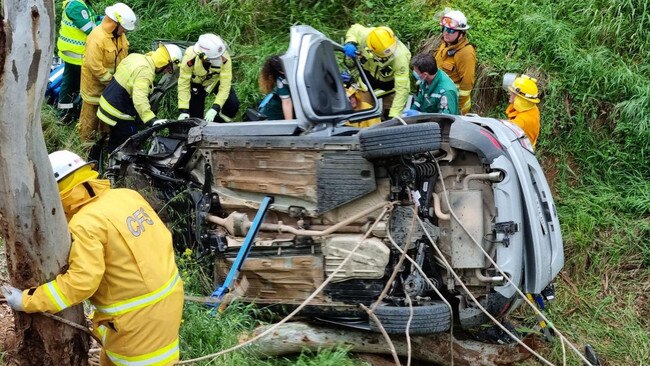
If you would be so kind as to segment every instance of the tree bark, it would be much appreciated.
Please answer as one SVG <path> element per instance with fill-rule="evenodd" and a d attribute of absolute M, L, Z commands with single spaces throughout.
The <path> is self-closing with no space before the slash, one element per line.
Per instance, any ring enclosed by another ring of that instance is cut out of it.
<path fill-rule="evenodd" d="M 4 239 L 11 285 L 20 288 L 30 288 L 51 280 L 65 268 L 70 246 L 70 239 L 58 192 L 48 158 L 41 127 L 40 111 L 52 56 L 54 8 L 53 0 L 3 0 L 2 5 L 0 37 L 0 233 Z M 81 332 L 39 315 L 32 315 L 15 312 L 17 347 L 7 352 L 6 359 L 8 365 L 83 365 L 87 364 L 88 336 Z M 78 306 L 64 311 L 58 315 L 80 324 L 85 323 L 82 307 Z"/>
<path fill-rule="evenodd" d="M 390 354 L 389 347 L 383 336 L 379 333 L 349 329 L 324 327 L 297 322 L 284 323 L 270 334 L 258 340 L 249 349 L 256 354 L 270 357 L 301 352 L 305 349 L 316 351 L 323 348 L 330 348 L 339 346 L 350 348 L 350 352 L 361 353 Z M 471 340 L 464 340 L 454 339 L 453 357 L 455 365 L 510 365 L 529 358 L 531 354 L 517 344 L 511 345 L 503 345 L 489 344 Z M 450 363 L 450 338 L 448 332 L 423 336 L 411 336 L 411 358 L 445 365 Z M 392 336 L 391 340 L 399 356 L 407 356 L 409 352 L 405 336 Z M 273 325 L 265 325 L 254 329 L 253 334 L 240 337 L 240 343 L 263 332 Z M 523 340 L 534 349 L 538 346 L 534 338 Z"/>

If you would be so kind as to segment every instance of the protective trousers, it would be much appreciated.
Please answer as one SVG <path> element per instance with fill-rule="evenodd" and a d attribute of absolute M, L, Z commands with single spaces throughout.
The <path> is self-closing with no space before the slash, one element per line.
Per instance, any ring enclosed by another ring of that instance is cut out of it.
<path fill-rule="evenodd" d="M 80 90 L 80 84 L 81 66 L 72 64 L 65 62 L 64 71 L 62 77 L 62 82 L 58 100 L 59 118 L 60 118 L 69 123 L 76 119 L 74 108 L 74 101 Z"/>
<path fill-rule="evenodd" d="M 84 101 L 81 110 L 79 120 L 79 133 L 81 141 L 86 142 L 92 142 L 99 139 L 104 136 L 108 135 L 109 131 L 109 126 L 101 121 L 97 116 L 98 105 L 88 103 Z"/>
<path fill-rule="evenodd" d="M 192 83 L 190 89 L 190 94 L 189 113 L 191 118 L 204 118 L 205 100 L 208 94 L 203 86 L 199 84 Z M 221 109 L 221 113 L 231 118 L 235 116 L 239 108 L 240 104 L 233 87 L 231 87 L 229 94 Z M 225 122 L 217 115 L 214 122 Z M 215 90 L 219 90 L 219 84 L 213 89 Z"/>

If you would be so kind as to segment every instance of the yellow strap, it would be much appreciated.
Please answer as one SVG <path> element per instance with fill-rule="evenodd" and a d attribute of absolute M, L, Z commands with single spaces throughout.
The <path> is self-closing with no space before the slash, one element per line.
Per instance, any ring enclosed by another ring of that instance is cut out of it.
<path fill-rule="evenodd" d="M 176 272 L 163 286 L 152 292 L 107 306 L 96 306 L 98 312 L 114 316 L 123 314 L 142 308 L 149 306 L 160 301 L 170 295 L 174 289 L 181 281 L 179 274 Z"/>
<path fill-rule="evenodd" d="M 171 343 L 153 352 L 138 356 L 125 356 L 117 354 L 106 349 L 106 353 L 112 362 L 117 365 L 122 366 L 169 365 L 171 361 L 179 359 L 179 339 L 177 338 Z"/>
<path fill-rule="evenodd" d="M 113 79 L 113 74 L 112 73 L 107 71 L 106 73 L 99 78 L 100 82 L 107 82 Z"/>
<path fill-rule="evenodd" d="M 102 109 L 98 109 L 97 114 L 98 118 L 110 126 L 114 126 L 118 123 L 117 122 L 113 120 L 108 116 L 105 115 L 101 110 Z"/>
<path fill-rule="evenodd" d="M 71 306 L 70 302 L 63 293 L 58 286 L 55 279 L 54 281 L 49 282 L 44 285 L 45 292 L 49 299 L 50 299 L 57 309 L 57 312 L 67 308 Z"/>
<path fill-rule="evenodd" d="M 110 114 L 115 117 L 122 120 L 136 120 L 133 116 L 126 114 L 123 113 L 116 108 L 111 105 L 104 97 L 101 97 L 100 102 L 100 106 Z"/>
<path fill-rule="evenodd" d="M 100 97 L 91 96 L 81 91 L 83 101 L 93 105 L 98 105 L 100 100 Z"/>

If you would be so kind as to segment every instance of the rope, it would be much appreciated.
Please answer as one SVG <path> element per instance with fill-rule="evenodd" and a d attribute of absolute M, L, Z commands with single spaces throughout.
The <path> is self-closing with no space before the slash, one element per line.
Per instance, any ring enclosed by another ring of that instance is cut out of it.
<path fill-rule="evenodd" d="M 98 338 L 90 329 L 86 327 L 71 321 L 50 313 L 43 312 L 41 313 L 33 313 L 35 314 L 39 314 L 43 316 L 57 321 L 76 329 L 82 331 L 86 333 L 101 345 L 102 344 L 101 339 Z M 0 302 L 5 302 L 7 301 L 4 297 L 0 298 Z M 4 282 L 6 281 L 1 281 Z"/>
<path fill-rule="evenodd" d="M 459 219 L 453 210 L 452 211 L 447 191 L 442 174 L 439 175 L 443 190 L 444 196 L 450 213 L 463 229 L 483 254 L 498 271 L 513 287 L 520 296 L 533 310 L 540 317 L 557 333 L 563 343 L 566 342 L 569 346 L 582 360 L 587 366 L 593 366 L 586 358 L 548 319 L 525 295 L 519 288 L 503 271 L 487 252 L 483 248 L 480 244 L 469 232 Z M 434 161 L 439 172 L 441 170 L 437 160 L 434 157 Z M 512 336 L 511 333 L 504 328 L 507 334 Z M 461 282 L 459 283 L 465 288 L 464 284 Z M 418 216 L 418 221 L 423 225 Z M 426 233 L 426 228 L 423 227 L 425 231 Z M 474 297 L 470 294 L 472 298 Z M 454 275 L 456 277 L 455 272 Z"/>
<path fill-rule="evenodd" d="M 402 258 L 406 258 L 418 271 L 422 276 L 427 283 L 434 291 L 437 295 L 447 306 L 451 314 L 453 314 L 453 309 L 451 305 L 438 289 L 432 282 L 425 273 L 419 265 L 398 245 L 392 237 L 390 230 L 388 230 L 387 233 L 388 238 L 391 243 L 400 253 Z M 453 335 L 454 331 L 454 323 L 452 320 L 450 323 L 450 366 L 454 366 L 454 353 L 453 349 L 454 339 Z M 418 214 L 414 212 L 413 220 L 415 223 L 415 216 Z M 412 196 L 409 191 L 409 196 L 412 200 Z M 408 239 L 405 247 L 405 249 L 409 242 Z"/>
<path fill-rule="evenodd" d="M 401 366 L 401 364 L 395 348 L 390 337 L 383 326 L 383 325 L 376 315 L 372 310 L 367 308 L 364 304 L 359 304 L 361 308 L 367 312 L 369 316 L 378 326 L 381 333 L 387 341 L 390 350 L 395 362 L 396 366 Z"/>
<path fill-rule="evenodd" d="M 247 346 L 251 344 L 274 331 L 281 325 L 285 323 L 295 316 L 298 313 L 322 291 L 331 281 L 334 277 L 347 263 L 351 259 L 353 254 L 357 251 L 363 242 L 381 220 L 392 208 L 397 202 L 390 202 L 385 205 L 383 210 L 374 222 L 344 260 L 339 265 L 311 295 L 300 304 L 297 308 L 284 318 L 260 334 L 245 342 L 222 351 L 192 359 L 180 361 L 175 365 L 183 365 L 192 364 L 201 361 L 210 360 Z"/>
<path fill-rule="evenodd" d="M 472 300 L 482 312 L 486 314 L 492 321 L 521 346 L 547 365 L 554 366 L 554 364 L 547 360 L 514 335 L 486 310 L 468 289 L 457 274 L 452 268 L 440 250 L 431 237 L 430 234 L 419 217 L 417 217 L 418 221 L 423 229 L 427 237 L 439 256 L 440 256 L 446 267 Z"/>

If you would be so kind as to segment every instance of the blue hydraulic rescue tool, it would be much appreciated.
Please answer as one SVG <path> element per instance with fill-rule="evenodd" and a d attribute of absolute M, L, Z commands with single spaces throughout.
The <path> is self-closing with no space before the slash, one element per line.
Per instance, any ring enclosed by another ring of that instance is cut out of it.
<path fill-rule="evenodd" d="M 269 206 L 273 203 L 274 199 L 272 196 L 266 196 L 262 201 L 257 213 L 247 233 L 246 237 L 230 270 L 223 284 L 214 291 L 210 297 L 217 297 L 217 303 L 221 302 L 221 297 L 230 291 L 234 281 L 238 278 L 243 263 L 247 257 L 254 242 L 256 236 L 268 210 Z"/>

